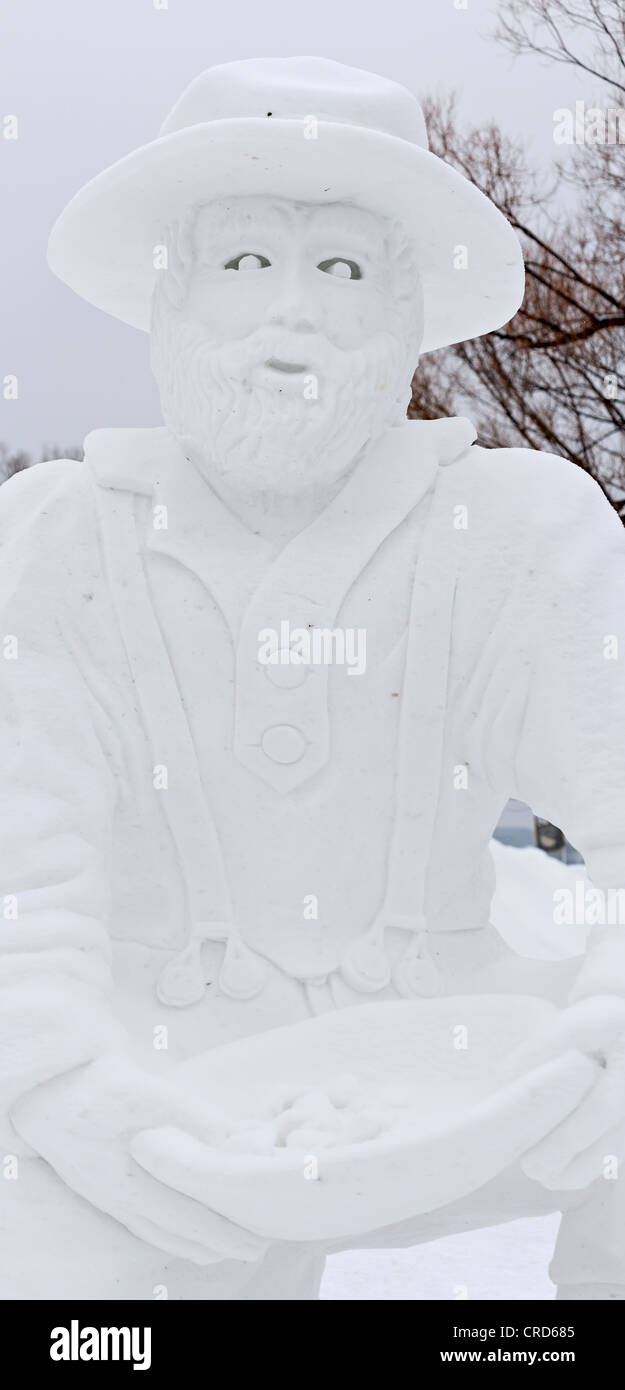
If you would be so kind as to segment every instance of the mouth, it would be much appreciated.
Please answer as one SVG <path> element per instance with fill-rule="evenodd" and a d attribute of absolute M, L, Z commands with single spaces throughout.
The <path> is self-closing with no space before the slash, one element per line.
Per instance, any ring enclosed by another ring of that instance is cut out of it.
<path fill-rule="evenodd" d="M 271 358 L 265 362 L 265 366 L 274 371 L 291 375 L 304 373 L 307 370 L 305 364 L 293 362 L 289 362 L 275 358 Z"/>

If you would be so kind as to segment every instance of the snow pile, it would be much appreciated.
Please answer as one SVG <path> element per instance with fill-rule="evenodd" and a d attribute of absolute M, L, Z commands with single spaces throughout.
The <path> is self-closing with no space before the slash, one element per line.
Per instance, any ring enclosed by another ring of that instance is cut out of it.
<path fill-rule="evenodd" d="M 534 847 L 516 848 L 491 839 L 490 846 L 496 869 L 496 888 L 491 905 L 491 920 L 508 945 L 519 955 L 548 960 L 563 959 L 584 953 L 588 927 L 580 924 L 562 926 L 554 924 L 554 894 L 566 887 L 575 898 L 575 882 L 589 884 L 583 864 L 566 864 Z"/>

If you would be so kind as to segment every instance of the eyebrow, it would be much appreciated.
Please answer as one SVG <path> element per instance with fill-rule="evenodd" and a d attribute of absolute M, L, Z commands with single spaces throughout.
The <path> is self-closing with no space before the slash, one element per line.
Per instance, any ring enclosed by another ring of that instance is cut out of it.
<path fill-rule="evenodd" d="M 223 204 L 213 210 L 212 217 L 202 219 L 202 215 L 210 208 L 210 204 L 199 209 L 194 229 L 194 238 L 199 237 L 200 242 L 221 242 L 224 238 L 242 240 L 259 234 L 269 236 L 275 230 L 281 230 L 288 221 L 292 203 L 269 202 L 255 215 L 255 208 L 242 208 L 234 199 L 231 205 Z M 353 204 L 298 203 L 294 205 L 307 209 L 306 229 L 316 233 L 334 237 L 345 243 L 345 239 L 357 239 L 373 229 L 378 230 L 381 243 L 384 233 L 374 214 Z"/>
<path fill-rule="evenodd" d="M 212 210 L 212 217 L 203 217 L 211 205 L 206 205 L 198 210 L 194 231 L 194 238 L 207 239 L 211 241 L 221 240 L 225 237 L 243 238 L 263 232 L 267 233 L 284 223 L 287 210 L 277 204 L 268 206 L 258 213 L 258 221 L 254 215 L 254 210 L 243 209 L 234 201 L 231 206 L 227 205 Z"/>
<path fill-rule="evenodd" d="M 324 228 L 339 234 L 357 235 L 363 232 L 369 232 L 373 229 L 383 236 L 383 229 L 380 225 L 377 217 L 367 209 L 361 208 L 354 204 L 317 204 L 311 205 L 311 224 L 318 220 L 323 221 Z"/>

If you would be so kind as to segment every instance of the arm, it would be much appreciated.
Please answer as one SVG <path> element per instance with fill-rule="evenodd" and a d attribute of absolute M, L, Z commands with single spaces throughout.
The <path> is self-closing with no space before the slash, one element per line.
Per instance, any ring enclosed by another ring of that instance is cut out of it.
<path fill-rule="evenodd" d="M 512 792 L 562 828 L 583 855 L 594 888 L 625 890 L 625 532 L 597 485 L 579 471 L 556 460 L 560 477 L 551 520 L 542 529 L 518 622 L 532 635 L 526 650 L 527 698 L 516 753 L 516 784 Z M 594 1087 L 575 1112 L 525 1159 L 526 1173 L 553 1188 L 581 1188 L 601 1176 L 606 1155 L 625 1156 L 625 891 L 620 916 L 613 925 L 596 925 L 590 931 L 586 955 L 569 995 L 569 1005 L 539 1037 L 532 1039 L 518 1060 L 521 1066 L 536 1064 L 573 1046 L 595 1057 L 600 1062 Z"/>
<path fill-rule="evenodd" d="M 587 956 L 574 987 L 573 999 L 599 993 L 625 994 L 625 530 L 595 483 L 580 471 L 558 461 L 560 476 L 553 515 L 540 534 L 535 559 L 524 600 L 531 633 L 527 660 L 528 694 L 516 755 L 516 784 L 513 793 L 561 828 L 583 855 L 592 884 L 600 890 L 624 889 L 621 924 L 597 926 L 591 932 Z"/>
<path fill-rule="evenodd" d="M 0 940 L 0 1096 L 5 1128 L 8 1108 L 19 1095 L 36 1084 L 91 1059 L 119 1036 L 110 1004 L 108 864 L 115 793 L 113 777 L 97 731 L 98 713 L 71 649 L 81 649 L 67 586 L 75 550 L 67 549 L 67 476 L 56 466 L 45 466 L 51 473 L 39 478 L 20 475 L 0 490 L 0 573 L 2 656 L 0 663 L 0 754 L 3 773 L 0 803 L 0 878 L 3 912 Z M 56 518 L 61 522 L 54 547 Z"/>
<path fill-rule="evenodd" d="M 222 1258 L 256 1259 L 265 1245 L 142 1171 L 130 1156 L 131 1136 L 141 1129 L 164 1123 L 210 1138 L 220 1120 L 176 1093 L 174 1085 L 135 1064 L 129 1039 L 115 1017 L 109 950 L 111 850 L 116 791 L 114 732 L 91 688 L 114 646 L 99 631 L 94 649 L 92 608 L 103 585 L 88 479 L 79 465 L 65 462 L 38 468 L 0 489 L 0 590 L 4 654 L 0 662 L 0 750 L 5 773 L 0 811 L 0 875 L 4 917 L 0 934 L 0 1092 L 4 1121 L 4 1145 L 13 1152 L 22 1140 L 50 1163 L 67 1185 L 143 1239 L 175 1255 L 203 1264 Z"/>

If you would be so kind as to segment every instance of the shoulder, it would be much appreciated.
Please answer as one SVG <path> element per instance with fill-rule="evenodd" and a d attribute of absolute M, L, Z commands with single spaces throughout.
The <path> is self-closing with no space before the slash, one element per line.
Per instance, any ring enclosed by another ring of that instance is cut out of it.
<path fill-rule="evenodd" d="M 580 467 L 564 457 L 544 451 L 514 447 L 487 448 L 476 443 L 477 431 L 471 421 L 464 417 L 446 417 L 439 419 L 408 422 L 407 435 L 412 455 L 425 448 L 436 453 L 452 492 L 456 486 L 492 517 L 498 511 L 503 516 L 520 515 L 530 522 L 550 525 L 587 508 L 609 514 L 614 512 L 598 484 Z"/>
<path fill-rule="evenodd" d="M 0 486 L 0 583 L 4 602 L 32 604 L 35 594 L 42 611 L 59 600 L 62 594 L 68 594 L 75 588 L 92 587 L 86 580 L 96 582 L 101 570 L 98 519 L 92 481 L 83 462 L 71 459 L 60 459 L 33 465 Z"/>
<path fill-rule="evenodd" d="M 4 541 L 14 537 L 15 530 L 44 531 L 54 526 L 54 522 L 65 522 L 93 505 L 90 496 L 92 490 L 83 461 L 71 459 L 56 459 L 34 465 L 16 474 L 0 487 L 0 539 Z"/>
<path fill-rule="evenodd" d="M 478 483 L 491 489 L 504 506 L 508 499 L 513 506 L 541 515 L 561 515 L 563 509 L 574 512 L 581 506 L 599 504 L 611 509 L 601 489 L 594 479 L 580 467 L 564 457 L 543 451 L 519 448 L 487 448 L 474 444 L 463 461 L 474 473 Z"/>
<path fill-rule="evenodd" d="M 518 448 L 486 448 L 474 444 L 456 464 L 458 481 L 462 481 L 474 505 L 476 524 L 482 518 L 489 528 L 506 528 L 508 534 L 554 540 L 557 535 L 563 537 L 572 530 L 614 540 L 619 547 L 625 546 L 625 533 L 622 523 L 597 482 L 580 467 L 562 456 L 537 450 Z"/>

